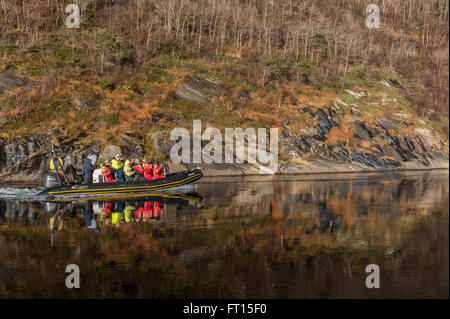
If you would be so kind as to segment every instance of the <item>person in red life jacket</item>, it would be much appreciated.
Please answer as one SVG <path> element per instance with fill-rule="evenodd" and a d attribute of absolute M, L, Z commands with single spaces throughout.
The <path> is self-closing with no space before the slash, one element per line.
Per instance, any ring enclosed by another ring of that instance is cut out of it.
<path fill-rule="evenodd" d="M 101 221 L 105 219 L 106 218 L 110 218 L 110 217 L 112 213 L 112 209 L 113 211 L 114 206 L 112 202 L 105 202 L 103 208 L 102 207 L 101 217 Z"/>
<path fill-rule="evenodd" d="M 153 202 L 153 207 L 152 218 L 159 220 L 162 212 L 162 207 L 161 207 L 159 202 Z"/>
<path fill-rule="evenodd" d="M 148 180 L 152 180 L 153 178 L 153 168 L 152 164 L 144 160 L 143 165 L 144 173 L 144 177 Z"/>
<path fill-rule="evenodd" d="M 132 164 L 132 168 L 135 172 L 135 180 L 144 180 L 144 169 L 142 165 L 142 163 L 137 160 L 135 160 L 133 166 Z"/>
<path fill-rule="evenodd" d="M 162 168 L 163 167 L 156 162 L 156 161 L 152 161 L 152 171 L 153 179 L 156 179 L 163 178 L 165 177 L 161 174 Z"/>
<path fill-rule="evenodd" d="M 146 201 L 144 204 L 143 220 L 148 220 L 146 219 L 152 218 L 153 210 L 153 206 L 154 202 Z"/>
<path fill-rule="evenodd" d="M 105 161 L 102 170 L 102 174 L 106 182 L 116 182 L 113 172 L 108 161 Z"/>
<path fill-rule="evenodd" d="M 133 214 L 135 221 L 140 221 L 142 218 L 142 214 L 144 210 L 144 206 L 140 205 L 139 206 L 136 210 L 134 210 Z"/>

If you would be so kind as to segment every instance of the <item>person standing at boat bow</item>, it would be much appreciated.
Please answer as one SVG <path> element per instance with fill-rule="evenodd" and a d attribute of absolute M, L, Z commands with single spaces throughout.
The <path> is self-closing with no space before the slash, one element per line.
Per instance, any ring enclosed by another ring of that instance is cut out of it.
<path fill-rule="evenodd" d="M 95 167 L 97 163 L 98 158 L 98 154 L 94 149 L 86 158 L 84 164 L 84 184 L 88 184 L 90 182 L 91 176 L 92 171 Z"/>
<path fill-rule="evenodd" d="M 64 176 L 63 165 L 63 161 L 60 156 L 53 158 L 50 160 L 50 164 L 49 167 L 51 172 L 56 172 L 58 177 L 63 184 L 64 182 Z"/>

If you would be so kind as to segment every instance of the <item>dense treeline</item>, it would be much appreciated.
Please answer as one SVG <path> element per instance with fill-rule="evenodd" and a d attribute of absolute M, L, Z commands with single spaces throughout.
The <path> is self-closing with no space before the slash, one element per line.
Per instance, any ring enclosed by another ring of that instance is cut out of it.
<path fill-rule="evenodd" d="M 421 116 L 430 109 L 437 110 L 435 117 L 441 113 L 448 114 L 449 0 L 443 0 L 279 0 L 72 0 L 68 1 L 48 0 L 0 0 L 0 44 L 15 43 L 20 46 L 27 47 L 47 42 L 53 31 L 62 29 L 67 15 L 64 11 L 67 3 L 78 3 L 81 8 L 81 29 L 70 34 L 68 40 L 90 57 L 89 70 L 94 73 L 117 72 L 126 64 L 133 68 L 139 67 L 147 58 L 163 51 L 175 53 L 181 51 L 192 56 L 205 57 L 231 55 L 240 58 L 249 78 L 263 85 L 272 79 L 281 79 L 294 71 L 294 78 L 306 77 L 335 86 L 344 87 L 348 69 L 352 66 L 364 66 L 393 69 L 407 78 L 424 86 L 427 92 L 422 97 L 411 96 L 411 100 Z M 365 26 L 366 13 L 364 8 L 371 3 L 379 4 L 381 24 L 379 29 L 370 29 Z M 275 75 L 270 67 L 270 63 L 278 63 L 280 72 Z"/>

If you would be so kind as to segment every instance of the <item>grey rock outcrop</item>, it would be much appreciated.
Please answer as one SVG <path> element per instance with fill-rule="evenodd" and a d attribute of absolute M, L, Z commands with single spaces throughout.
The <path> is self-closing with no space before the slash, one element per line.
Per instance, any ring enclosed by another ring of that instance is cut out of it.
<path fill-rule="evenodd" d="M 179 83 L 176 88 L 173 94 L 174 100 L 184 100 L 193 101 L 201 103 L 208 103 L 211 99 L 211 93 L 216 92 L 219 90 L 218 84 L 213 81 L 206 79 L 201 79 L 193 77 L 189 77 L 188 79 Z"/>
<path fill-rule="evenodd" d="M 119 142 L 122 150 L 125 156 L 129 158 L 142 158 L 144 155 L 143 147 L 139 142 L 137 138 L 131 135 L 127 134 L 122 134 L 119 138 Z"/>
<path fill-rule="evenodd" d="M 0 72 L 0 96 L 2 95 L 8 90 L 12 89 L 26 85 L 28 81 L 17 76 L 14 68 L 10 67 L 5 70 Z"/>
<path fill-rule="evenodd" d="M 165 133 L 155 133 L 150 136 L 151 143 L 153 148 L 153 151 L 155 155 L 162 155 L 168 158 L 170 155 L 170 151 L 172 147 L 176 142 L 169 139 L 171 133 L 167 132 Z"/>
<path fill-rule="evenodd" d="M 434 131 L 427 129 L 416 128 L 413 133 L 405 136 L 392 136 L 390 132 L 397 131 L 400 125 L 407 126 L 407 124 L 387 117 L 378 118 L 375 122 L 375 127 L 370 126 L 366 123 L 359 120 L 352 121 L 353 137 L 358 140 L 371 142 L 372 147 L 368 149 L 361 147 L 356 149 L 350 148 L 344 142 L 333 146 L 327 143 L 327 135 L 333 127 L 340 127 L 343 119 L 333 108 L 324 108 L 314 111 L 309 108 L 303 108 L 302 111 L 308 113 L 319 122 L 315 127 L 317 134 L 306 136 L 293 132 L 285 126 L 280 135 L 280 153 L 283 158 L 289 158 L 295 161 L 297 157 L 301 162 L 307 159 L 311 167 L 307 167 L 286 163 L 281 166 L 281 170 L 290 173 L 309 171 L 333 170 L 333 168 L 354 170 L 371 169 L 383 170 L 401 168 L 423 168 L 448 167 L 448 144 Z M 377 137 L 377 143 L 373 139 Z M 354 167 L 355 164 L 362 165 Z"/>
<path fill-rule="evenodd" d="M 354 137 L 363 140 L 370 140 L 372 139 L 379 134 L 378 130 L 376 129 L 370 128 L 366 126 L 366 124 L 360 121 L 356 121 L 352 123 L 352 126 L 354 130 Z"/>
<path fill-rule="evenodd" d="M 392 130 L 397 130 L 398 128 L 398 121 L 392 119 L 387 117 L 383 117 L 376 120 L 376 124 L 381 127 L 387 131 Z"/>
<path fill-rule="evenodd" d="M 93 95 L 91 96 L 84 96 L 74 95 L 71 102 L 72 104 L 78 111 L 83 112 L 91 112 L 95 111 L 98 107 L 99 106 L 99 102 L 97 97 Z"/>
<path fill-rule="evenodd" d="M 5 150 L 5 143 L 1 138 L 0 141 L 0 169 L 1 169 L 6 166 L 7 160 L 7 158 Z"/>
<path fill-rule="evenodd" d="M 100 161 L 105 161 L 103 160 L 109 161 L 114 158 L 114 156 L 118 154 L 121 155 L 122 155 L 122 151 L 120 147 L 121 146 L 111 144 L 109 145 L 107 145 L 104 150 L 100 153 L 99 158 Z"/>

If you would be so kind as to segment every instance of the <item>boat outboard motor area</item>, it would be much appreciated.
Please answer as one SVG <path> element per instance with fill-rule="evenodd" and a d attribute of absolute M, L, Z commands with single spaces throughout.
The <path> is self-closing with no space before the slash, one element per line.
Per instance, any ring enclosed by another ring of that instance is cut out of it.
<path fill-rule="evenodd" d="M 49 173 L 45 175 L 44 180 L 44 185 L 42 185 L 46 188 L 57 186 L 58 186 L 65 183 L 59 180 L 58 181 L 59 177 L 57 174 L 53 173 Z"/>

